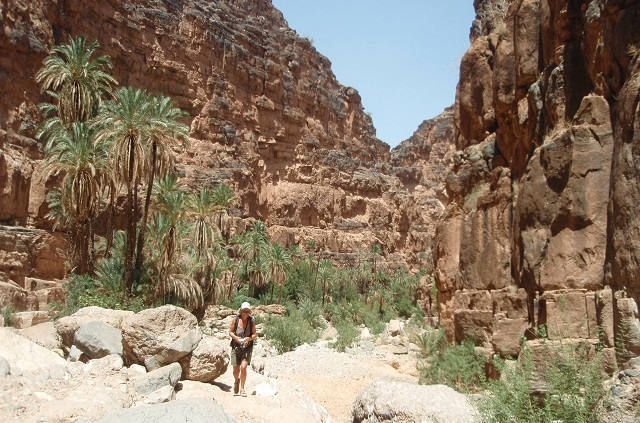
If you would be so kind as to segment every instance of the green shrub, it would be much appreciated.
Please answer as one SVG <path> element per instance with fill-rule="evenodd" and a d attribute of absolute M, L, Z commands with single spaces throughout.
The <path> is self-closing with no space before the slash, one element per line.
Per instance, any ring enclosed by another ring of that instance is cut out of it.
<path fill-rule="evenodd" d="M 338 334 L 335 342 L 330 346 L 341 352 L 345 352 L 346 348 L 352 346 L 357 340 L 359 336 L 360 332 L 354 325 L 353 323 L 347 320 L 338 320 L 334 326 Z"/>
<path fill-rule="evenodd" d="M 468 338 L 460 344 L 456 345 L 449 344 L 446 340 L 442 330 L 431 335 L 426 335 L 419 345 L 422 350 L 423 358 L 419 364 L 420 376 L 420 382 L 426 384 L 444 384 L 462 392 L 473 392 L 482 388 L 486 384 L 485 367 L 485 359 L 474 352 L 474 342 Z"/>
<path fill-rule="evenodd" d="M 3 307 L 1 311 L 2 317 L 4 324 L 5 327 L 11 326 L 11 316 L 14 312 L 15 311 L 13 307 L 14 306 L 8 305 L 10 306 Z"/>
<path fill-rule="evenodd" d="M 480 405 L 480 411 L 485 422 L 490 423 L 514 422 L 532 423 L 548 423 L 560 421 L 564 423 L 592 423 L 605 422 L 600 412 L 608 403 L 607 392 L 604 388 L 603 383 L 605 376 L 601 356 L 589 357 L 584 347 L 566 346 L 545 352 L 544 368 L 534 369 L 529 351 L 525 350 L 517 362 L 512 362 L 510 366 L 500 366 L 502 377 L 488 385 L 490 393 Z M 534 372 L 547 386 L 547 393 L 542 396 L 533 396 L 531 382 L 534 378 Z"/>
<path fill-rule="evenodd" d="M 298 308 L 304 319 L 311 324 L 314 329 L 323 328 L 325 327 L 324 323 L 321 318 L 322 316 L 322 308 L 321 303 L 312 301 L 312 300 L 307 298 L 303 298 L 299 303 Z"/>
<path fill-rule="evenodd" d="M 143 298 L 139 297 L 132 297 L 127 299 L 123 289 L 115 288 L 111 285 L 102 286 L 100 282 L 87 275 L 81 275 L 71 274 L 68 282 L 64 285 L 67 290 L 66 302 L 63 304 L 52 304 L 52 309 L 58 312 L 57 317 L 61 317 L 73 314 L 81 308 L 89 306 L 97 306 L 112 309 L 131 310 L 136 312 L 145 308 Z"/>
<path fill-rule="evenodd" d="M 265 336 L 270 339 L 277 350 L 281 353 L 293 350 L 296 347 L 305 343 L 311 343 L 316 341 L 318 337 L 317 333 L 311 325 L 297 309 L 290 309 L 289 315 L 282 317 L 271 317 L 265 323 Z"/>

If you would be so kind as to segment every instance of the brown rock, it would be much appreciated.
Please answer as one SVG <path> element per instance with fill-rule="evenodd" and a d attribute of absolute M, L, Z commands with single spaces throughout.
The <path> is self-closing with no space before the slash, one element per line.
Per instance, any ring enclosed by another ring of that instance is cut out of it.
<path fill-rule="evenodd" d="M 197 320 L 194 315 L 183 309 L 172 305 L 167 305 L 144 310 L 134 315 L 129 316 L 123 320 L 121 328 L 125 362 L 129 363 L 144 364 L 147 369 L 152 370 L 179 360 L 193 351 L 197 346 L 201 336 L 197 324 Z"/>
<path fill-rule="evenodd" d="M 180 360 L 180 364 L 183 370 L 182 377 L 184 379 L 202 382 L 211 382 L 226 372 L 229 361 L 229 349 L 228 342 L 220 341 L 210 337 L 203 337 L 193 352 Z"/>

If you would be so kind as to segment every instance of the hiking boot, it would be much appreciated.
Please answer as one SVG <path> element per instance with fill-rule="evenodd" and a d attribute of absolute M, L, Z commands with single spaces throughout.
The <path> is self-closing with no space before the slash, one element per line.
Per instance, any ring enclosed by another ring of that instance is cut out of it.
<path fill-rule="evenodd" d="M 239 379 L 236 379 L 234 385 L 234 395 L 238 395 L 239 391 L 239 387 L 240 381 Z"/>

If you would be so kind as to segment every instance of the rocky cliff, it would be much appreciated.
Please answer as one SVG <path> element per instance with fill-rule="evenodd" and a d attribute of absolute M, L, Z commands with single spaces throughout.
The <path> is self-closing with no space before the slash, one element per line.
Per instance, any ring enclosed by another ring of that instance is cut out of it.
<path fill-rule="evenodd" d="M 640 222 L 636 206 L 640 197 L 638 157 L 640 110 L 638 106 L 640 25 L 640 1 L 512 0 L 475 0 L 477 18 L 471 29 L 471 46 L 463 58 L 454 112 L 456 152 L 446 186 L 451 201 L 438 228 L 436 256 L 441 319 L 451 337 L 460 340 L 470 335 L 490 351 L 512 356 L 520 351 L 520 338 L 538 333 L 553 339 L 560 337 L 584 338 L 611 348 L 618 337 L 632 353 L 640 354 L 640 325 L 636 303 L 640 300 Z M 501 14 L 499 5 L 509 6 Z"/>
<path fill-rule="evenodd" d="M 83 34 L 100 42 L 100 54 L 109 54 L 114 62 L 113 74 L 121 85 L 129 85 L 172 96 L 189 115 L 190 137 L 188 146 L 176 150 L 178 171 L 191 189 L 229 182 L 239 196 L 233 212 L 239 231 L 248 217 L 265 221 L 274 240 L 287 244 L 315 241 L 317 251 L 338 262 L 347 263 L 375 242 L 380 243 L 389 266 L 401 266 L 416 270 L 420 266 L 419 253 L 429 248 L 434 232 L 434 218 L 444 210 L 443 169 L 450 157 L 453 113 L 449 110 L 433 123 L 425 122 L 415 135 L 394 152 L 375 136 L 375 130 L 356 90 L 340 85 L 331 70 L 331 61 L 317 52 L 310 41 L 297 35 L 269 0 L 185 1 L 163 0 L 86 2 L 78 0 L 51 1 L 2 0 L 0 6 L 4 32 L 0 36 L 0 79 L 4 88 L 0 101 L 0 223 L 7 225 L 0 228 L 0 279 L 26 286 L 28 278 L 54 279 L 64 277 L 62 234 L 52 233 L 44 195 L 53 183 L 40 177 L 41 149 L 33 135 L 40 120 L 36 105 L 45 100 L 33 78 L 52 45 L 66 42 L 70 36 Z M 41 245 L 40 250 L 27 253 L 25 245 Z M 37 261 L 38 254 L 58 260 Z"/>

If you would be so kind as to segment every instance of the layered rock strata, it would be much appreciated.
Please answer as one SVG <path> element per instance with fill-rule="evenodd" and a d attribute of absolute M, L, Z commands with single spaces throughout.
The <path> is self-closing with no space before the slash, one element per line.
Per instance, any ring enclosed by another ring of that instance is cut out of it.
<path fill-rule="evenodd" d="M 450 200 L 443 222 L 438 226 L 436 261 L 441 321 L 451 338 L 474 337 L 480 345 L 504 355 L 518 355 L 521 336 L 573 337 L 599 342 L 612 349 L 616 337 L 637 355 L 640 335 L 636 303 L 640 300 L 639 244 L 640 224 L 635 205 L 639 197 L 637 165 L 640 111 L 637 106 L 640 63 L 638 56 L 640 3 L 620 1 L 512 0 L 504 17 L 487 13 L 498 1 L 475 0 L 478 16 L 472 28 L 471 46 L 462 59 L 455 109 L 456 154 L 446 185 Z"/>
<path fill-rule="evenodd" d="M 0 5 L 4 30 L 0 37 L 0 79 L 5 90 L 0 101 L 0 221 L 7 225 L 42 229 L 51 233 L 51 223 L 46 218 L 46 194 L 56 181 L 44 181 L 41 172 L 41 147 L 34 138 L 39 118 L 36 104 L 48 99 L 40 91 L 33 77 L 52 46 L 66 42 L 70 36 L 84 35 L 101 43 L 99 54 L 111 55 L 114 75 L 120 83 L 171 96 L 189 115 L 190 143 L 175 149 L 178 171 L 189 188 L 211 187 L 222 182 L 230 183 L 239 196 L 233 211 L 236 232 L 244 228 L 247 217 L 264 220 L 274 240 L 287 245 L 314 240 L 317 251 L 339 263 L 353 262 L 359 250 L 368 250 L 374 242 L 380 244 L 389 266 L 417 270 L 421 265 L 418 255 L 429 246 L 433 234 L 432 215 L 443 212 L 441 188 L 429 178 L 441 172 L 406 160 L 407 154 L 422 155 L 422 150 L 410 153 L 390 152 L 388 146 L 376 138 L 371 118 L 365 113 L 357 90 L 340 85 L 331 70 L 330 60 L 318 53 L 309 40 L 298 35 L 269 0 L 250 1 L 232 0 L 214 2 L 199 0 L 161 2 L 152 0 L 87 2 L 75 0 L 60 2 L 37 0 L 29 2 L 9 1 Z M 57 268 L 42 275 L 37 265 L 35 271 L 2 271 L 1 276 L 21 284 L 24 276 L 54 279 L 65 275 Z M 453 112 L 447 112 L 442 124 L 423 128 L 443 139 Z M 16 247 L 1 245 L 0 254 L 13 255 Z M 62 266 L 63 254 L 58 255 L 57 266 Z M 26 258 L 14 267 L 28 266 Z M 446 153 L 444 147 L 432 155 Z"/>

